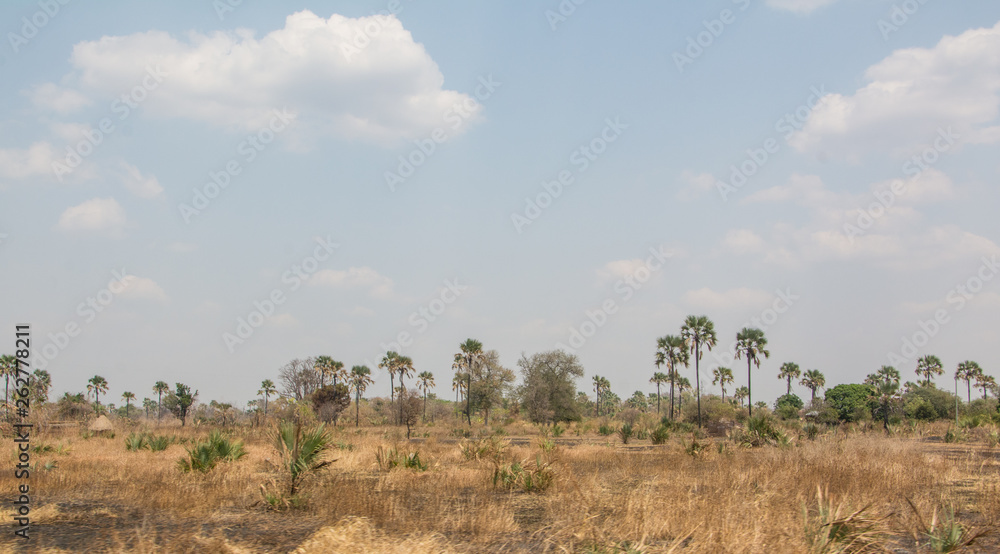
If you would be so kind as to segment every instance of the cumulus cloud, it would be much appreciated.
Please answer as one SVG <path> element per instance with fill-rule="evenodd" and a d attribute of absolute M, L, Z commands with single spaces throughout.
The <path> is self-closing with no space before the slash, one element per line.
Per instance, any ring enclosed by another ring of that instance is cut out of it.
<path fill-rule="evenodd" d="M 681 188 L 677 195 L 678 199 L 687 201 L 692 200 L 707 192 L 716 190 L 716 179 L 711 173 L 698 173 L 688 170 L 684 170 L 679 177 Z"/>
<path fill-rule="evenodd" d="M 59 218 L 58 227 L 65 231 L 100 231 L 116 236 L 120 235 L 126 223 L 125 212 L 119 203 L 113 198 L 97 198 L 86 201 L 79 205 L 66 209 Z"/>
<path fill-rule="evenodd" d="M 50 144 L 46 142 L 38 142 L 25 149 L 0 149 L 0 178 L 21 179 L 43 175 L 52 175 L 52 163 L 56 158 L 53 150 Z"/>
<path fill-rule="evenodd" d="M 142 300 L 150 300 L 160 302 L 167 302 L 167 296 L 164 290 L 152 279 L 141 277 L 132 276 L 126 280 L 126 288 L 119 294 L 124 298 Z"/>
<path fill-rule="evenodd" d="M 345 270 L 337 270 L 327 269 L 318 271 L 309 280 L 309 284 L 317 286 L 327 286 L 342 289 L 366 289 L 370 295 L 376 298 L 385 299 L 391 298 L 393 290 L 393 281 L 387 277 L 381 275 L 375 270 L 369 267 L 352 267 Z"/>
<path fill-rule="evenodd" d="M 959 135 L 960 143 L 992 143 L 1000 141 L 1000 127 L 997 120 L 1000 97 L 1000 28 L 1000 23 L 991 28 L 969 30 L 957 36 L 945 36 L 935 47 L 900 49 L 869 68 L 864 75 L 868 84 L 851 94 L 828 94 L 810 116 L 803 129 L 792 136 L 789 143 L 798 150 L 820 152 L 855 161 L 866 155 L 884 154 L 909 155 L 934 143 L 942 132 Z"/>
<path fill-rule="evenodd" d="M 306 10 L 287 16 L 284 26 L 257 39 L 249 29 L 205 35 L 192 32 L 182 39 L 158 30 L 81 42 L 75 46 L 70 60 L 75 70 L 65 81 L 86 96 L 118 97 L 136 88 L 150 71 L 163 77 L 145 96 L 141 107 L 152 115 L 193 119 L 245 130 L 257 130 L 270 120 L 273 110 L 286 109 L 297 116 L 296 126 L 316 133 L 380 143 L 424 136 L 436 127 L 443 127 L 445 113 L 461 102 L 473 105 L 471 120 L 480 108 L 468 95 L 443 89 L 444 78 L 434 60 L 394 16 L 346 17 L 335 14 L 326 19 Z M 41 89 L 51 96 L 51 86 Z"/>
<path fill-rule="evenodd" d="M 36 108 L 62 114 L 72 112 L 90 104 L 91 100 L 77 90 L 63 88 L 51 83 L 44 83 L 33 88 L 26 93 Z"/>
<path fill-rule="evenodd" d="M 767 0 L 766 4 L 770 7 L 775 9 L 789 11 L 800 14 L 805 14 L 810 13 L 818 9 L 834 3 L 838 0 Z"/>
<path fill-rule="evenodd" d="M 138 168 L 125 162 L 121 162 L 120 166 L 123 172 L 122 177 L 123 183 L 128 190 L 139 197 L 146 198 L 155 198 L 162 195 L 163 189 L 155 176 L 149 175 L 143 175 Z"/>

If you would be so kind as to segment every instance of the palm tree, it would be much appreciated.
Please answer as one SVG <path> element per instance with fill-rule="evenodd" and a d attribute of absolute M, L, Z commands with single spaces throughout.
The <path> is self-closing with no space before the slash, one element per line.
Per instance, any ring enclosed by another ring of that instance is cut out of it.
<path fill-rule="evenodd" d="M 714 385 L 719 384 L 722 391 L 722 400 L 725 401 L 726 391 L 726 386 L 734 382 L 733 372 L 730 368 L 722 367 L 718 367 L 713 370 L 713 379 L 712 384 Z"/>
<path fill-rule="evenodd" d="M 595 417 L 599 417 L 600 413 L 601 395 L 603 388 L 603 378 L 597 375 L 596 375 L 591 379 L 594 385 L 595 395 Z"/>
<path fill-rule="evenodd" d="M 460 344 L 460 351 L 456 356 L 456 360 L 460 356 L 467 375 L 466 391 L 467 413 L 468 421 L 471 426 L 471 381 L 473 373 L 473 367 L 482 362 L 483 357 L 482 342 L 470 338 Z"/>
<path fill-rule="evenodd" d="M 0 358 L 0 373 L 5 379 L 5 406 L 7 406 L 9 402 L 9 378 L 17 373 L 18 365 L 17 359 L 12 355 L 2 355 Z"/>
<path fill-rule="evenodd" d="M 399 422 L 401 425 L 403 422 L 403 409 L 406 389 L 403 380 L 404 376 L 411 376 L 415 370 L 413 363 L 411 358 L 406 356 L 399 356 L 397 370 L 400 380 L 400 391 Z"/>
<path fill-rule="evenodd" d="M 350 377 L 351 387 L 354 389 L 356 397 L 356 427 L 359 427 L 359 404 L 361 396 L 369 384 L 374 383 L 370 377 L 371 370 L 366 366 L 356 366 L 352 366 Z"/>
<path fill-rule="evenodd" d="M 344 367 L 343 362 L 333 360 L 331 365 L 332 369 L 331 374 L 333 378 L 333 382 L 334 388 L 338 384 L 338 380 L 345 380 L 347 377 L 347 373 Z"/>
<path fill-rule="evenodd" d="M 681 411 L 682 405 L 683 393 L 692 389 L 689 379 L 685 377 L 678 377 L 676 383 L 678 394 L 678 411 Z"/>
<path fill-rule="evenodd" d="M 396 370 L 397 371 L 399 354 L 394 351 L 388 351 L 383 357 L 378 366 L 379 368 L 388 372 L 390 376 L 391 383 L 390 392 L 391 393 L 390 402 L 394 401 L 395 387 L 394 383 Z"/>
<path fill-rule="evenodd" d="M 777 378 L 787 380 L 787 390 L 786 394 L 791 395 L 791 385 L 792 379 L 797 379 L 802 375 L 798 364 L 791 362 L 785 362 L 781 367 Z"/>
<path fill-rule="evenodd" d="M 932 375 L 940 375 L 944 372 L 942 362 L 937 356 L 931 355 L 926 355 L 918 359 L 916 371 L 917 375 L 925 377 L 925 386 L 930 386 Z"/>
<path fill-rule="evenodd" d="M 743 328 L 737 335 L 736 359 L 746 356 L 748 367 L 747 400 L 748 398 L 748 415 L 752 416 L 751 364 L 755 364 L 760 369 L 760 357 L 769 358 L 769 353 L 765 348 L 767 344 L 767 340 L 762 330 L 755 328 Z"/>
<path fill-rule="evenodd" d="M 993 387 L 996 383 L 994 377 L 987 375 L 982 371 L 981 371 L 976 374 L 975 378 L 976 386 L 983 389 L 983 397 L 984 399 L 988 398 L 988 389 Z"/>
<path fill-rule="evenodd" d="M 432 372 L 424 371 L 417 375 L 419 380 L 418 383 L 418 387 L 422 389 L 424 398 L 423 401 L 423 418 L 426 422 L 426 411 L 427 393 L 430 388 L 435 386 L 433 375 Z"/>
<path fill-rule="evenodd" d="M 749 396 L 749 390 L 747 386 L 742 386 L 737 388 L 734 392 L 733 397 L 739 401 L 742 408 L 744 404 L 744 400 Z"/>
<path fill-rule="evenodd" d="M 145 416 L 148 421 L 148 413 L 151 408 L 155 407 L 156 404 L 149 398 L 143 398 L 142 404 L 145 412 Z"/>
<path fill-rule="evenodd" d="M 650 382 L 655 384 L 657 391 L 656 395 L 657 399 L 657 414 L 660 415 L 660 386 L 669 380 L 669 377 L 665 374 L 661 372 L 655 372 L 650 380 Z M 661 366 L 661 363 L 658 358 L 657 367 Z"/>
<path fill-rule="evenodd" d="M 126 418 L 129 418 L 130 406 L 130 402 L 136 398 L 134 393 L 127 391 L 122 394 L 122 398 L 126 401 Z"/>
<path fill-rule="evenodd" d="M 713 322 L 706 316 L 688 316 L 681 329 L 681 335 L 685 340 L 694 356 L 696 367 L 696 395 L 698 406 L 698 425 L 702 426 L 700 399 L 700 371 L 699 364 L 702 353 L 701 346 L 706 347 L 707 351 L 711 351 L 717 340 Z"/>
<path fill-rule="evenodd" d="M 967 401 L 971 404 L 971 381 L 976 379 L 977 375 L 982 374 L 982 369 L 977 362 L 971 361 L 964 361 L 958 365 L 955 375 L 956 380 L 965 380 L 967 384 Z"/>
<path fill-rule="evenodd" d="M 266 420 L 267 414 L 269 396 L 275 394 L 277 391 L 274 383 L 271 379 L 266 379 L 261 382 L 261 387 L 257 394 L 264 397 L 264 417 Z"/>
<path fill-rule="evenodd" d="M 327 375 L 333 371 L 333 360 L 330 356 L 322 355 L 315 358 L 314 363 L 314 369 L 319 375 L 321 380 L 320 385 L 321 389 L 325 384 L 325 379 Z"/>
<path fill-rule="evenodd" d="M 825 387 L 825 376 L 820 371 L 813 369 L 815 370 L 808 370 L 804 373 L 800 384 L 810 389 L 811 391 L 811 403 L 815 404 L 816 392 L 817 389 Z"/>
<path fill-rule="evenodd" d="M 93 392 L 95 396 L 95 402 L 99 411 L 100 407 L 99 396 L 102 393 L 106 393 L 108 389 L 108 383 L 104 378 L 98 375 L 96 375 L 88 380 L 88 384 L 87 388 L 88 392 Z"/>
<path fill-rule="evenodd" d="M 162 413 L 162 394 L 169 392 L 170 388 L 166 382 L 162 381 L 158 381 L 154 384 L 153 391 L 158 395 L 157 406 L 157 410 L 158 422 Z"/>
<path fill-rule="evenodd" d="M 666 362 L 668 366 L 668 376 L 670 379 L 671 387 L 670 416 L 673 420 L 675 411 L 674 407 L 675 397 L 675 382 L 678 375 L 677 365 L 682 364 L 686 367 L 689 365 L 690 353 L 687 348 L 685 340 L 679 336 L 667 335 L 657 339 L 657 360 Z"/>
<path fill-rule="evenodd" d="M 883 366 L 879 372 L 868 377 L 874 382 L 870 383 L 875 387 L 874 394 L 882 406 L 883 423 L 884 429 L 888 434 L 889 405 L 892 400 L 896 398 L 899 388 L 899 374 L 895 369 L 889 366 Z"/>

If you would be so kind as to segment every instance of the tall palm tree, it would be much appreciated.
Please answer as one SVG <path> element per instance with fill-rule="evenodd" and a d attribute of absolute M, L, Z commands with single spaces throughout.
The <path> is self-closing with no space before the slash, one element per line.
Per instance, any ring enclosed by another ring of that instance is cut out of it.
<path fill-rule="evenodd" d="M 967 384 L 967 402 L 971 403 L 971 381 L 975 379 L 978 374 L 982 373 L 982 369 L 977 362 L 971 361 L 963 361 L 958 366 L 955 375 L 956 380 L 965 380 Z"/>
<path fill-rule="evenodd" d="M 713 379 L 712 384 L 714 385 L 719 384 L 722 391 L 722 400 L 725 401 L 726 393 L 726 386 L 734 382 L 734 378 L 732 369 L 724 367 L 718 367 L 713 370 Z"/>
<path fill-rule="evenodd" d="M 427 395 L 429 388 L 434 387 L 435 385 L 432 372 L 424 371 L 418 374 L 418 387 L 422 389 L 424 398 L 423 399 L 423 418 L 426 422 L 426 409 Z"/>
<path fill-rule="evenodd" d="M 700 399 L 700 371 L 699 362 L 703 354 L 701 350 L 703 346 L 709 351 L 715 346 L 717 339 L 714 324 L 707 316 L 692 316 L 687 317 L 681 329 L 681 335 L 686 341 L 695 360 L 696 368 L 696 395 L 698 407 L 698 426 L 702 426 Z"/>
<path fill-rule="evenodd" d="M 925 377 L 925 386 L 930 386 L 932 375 L 940 375 L 944 373 L 942 362 L 937 356 L 931 355 L 926 355 L 918 359 L 916 373 L 920 376 Z"/>
<path fill-rule="evenodd" d="M 679 336 L 667 335 L 657 339 L 657 359 L 665 360 L 668 366 L 668 374 L 671 384 L 670 416 L 673 420 L 675 412 L 674 406 L 675 402 L 675 383 L 676 379 L 679 374 L 678 365 L 689 366 L 690 354 L 687 348 L 685 340 Z"/>
<path fill-rule="evenodd" d="M 264 397 L 264 411 L 263 415 L 266 420 L 267 414 L 269 396 L 275 394 L 277 391 L 274 383 L 271 379 L 266 379 L 261 382 L 261 387 L 257 394 Z"/>
<path fill-rule="evenodd" d="M 18 364 L 17 359 L 12 355 L 2 355 L 0 358 L 0 374 L 5 378 L 5 406 L 9 406 L 9 381 L 11 377 L 17 373 Z"/>
<path fill-rule="evenodd" d="M 330 356 L 324 355 L 315 357 L 313 369 L 320 375 L 320 387 L 325 386 L 325 380 L 326 376 L 333 372 L 333 367 L 334 361 Z"/>
<path fill-rule="evenodd" d="M 734 392 L 733 397 L 739 401 L 741 407 L 743 407 L 744 401 L 749 395 L 749 390 L 747 386 L 742 386 L 737 388 Z"/>
<path fill-rule="evenodd" d="M 134 393 L 126 391 L 122 394 L 122 398 L 126 401 L 126 418 L 129 418 L 130 408 L 130 402 L 136 398 Z"/>
<path fill-rule="evenodd" d="M 394 351 L 388 351 L 379 363 L 378 366 L 381 370 L 387 371 L 390 376 L 391 383 L 390 392 L 391 393 L 390 402 L 394 401 L 395 396 L 395 386 L 394 384 L 396 371 L 398 366 L 398 362 L 399 354 Z"/>
<path fill-rule="evenodd" d="M 406 391 L 403 379 L 412 375 L 415 371 L 411 357 L 401 356 L 398 359 L 397 371 L 399 375 L 400 383 L 400 388 L 399 419 L 399 423 L 403 424 L 403 411 L 405 395 Z"/>
<path fill-rule="evenodd" d="M 777 378 L 787 380 L 787 390 L 786 394 L 791 395 L 791 387 L 792 379 L 798 379 L 801 375 L 801 371 L 798 364 L 791 362 L 787 362 L 782 364 Z"/>
<path fill-rule="evenodd" d="M 660 386 L 669 380 L 669 377 L 665 374 L 661 372 L 655 372 L 650 380 L 650 382 L 655 384 L 657 391 L 656 395 L 657 399 L 657 414 L 660 415 L 660 400 L 661 396 L 660 391 Z M 657 367 L 661 365 L 658 360 Z"/>
<path fill-rule="evenodd" d="M 988 398 L 988 389 L 995 386 L 996 382 L 993 376 L 987 375 L 982 371 L 981 371 L 976 374 L 975 380 L 977 388 L 983 388 L 983 397 L 984 399 Z"/>
<path fill-rule="evenodd" d="M 95 396 L 95 402 L 99 410 L 101 405 L 99 401 L 99 395 L 108 391 L 108 383 L 103 377 L 96 375 L 88 380 L 88 387 L 87 385 L 88 392 L 93 392 Z"/>
<path fill-rule="evenodd" d="M 883 422 L 884 429 L 888 434 L 889 405 L 897 396 L 899 388 L 900 375 L 898 371 L 894 368 L 890 366 L 882 366 L 879 371 L 874 374 L 869 375 L 866 379 L 866 383 L 874 387 L 874 391 L 873 395 L 879 402 L 882 408 Z"/>
<path fill-rule="evenodd" d="M 157 406 L 157 412 L 158 420 L 159 422 L 162 412 L 162 398 L 163 394 L 169 392 L 170 388 L 166 382 L 162 381 L 157 381 L 153 387 L 153 391 L 158 395 Z"/>
<path fill-rule="evenodd" d="M 371 371 L 367 366 L 359 366 L 357 365 L 352 367 L 350 377 L 351 387 L 354 389 L 356 398 L 356 427 L 359 427 L 359 404 L 361 396 L 369 384 L 374 383 L 370 377 Z"/>
<path fill-rule="evenodd" d="M 813 369 L 815 370 L 808 370 L 804 373 L 800 384 L 810 389 L 811 391 L 811 403 L 815 404 L 816 392 L 817 389 L 825 387 L 825 376 L 820 371 Z"/>
<path fill-rule="evenodd" d="M 335 388 L 338 383 L 338 380 L 342 381 L 347 378 L 347 372 L 344 368 L 344 363 L 339 361 L 333 360 L 331 365 L 332 369 L 331 373 L 333 380 L 333 384 Z"/>
<path fill-rule="evenodd" d="M 744 328 L 737 334 L 736 359 L 743 357 L 747 359 L 748 369 L 747 396 L 748 402 L 748 415 L 752 416 L 752 398 L 751 375 L 751 365 L 753 364 L 760 368 L 760 357 L 769 358 L 769 352 L 766 350 L 767 340 L 762 330 L 755 328 Z"/>
<path fill-rule="evenodd" d="M 877 371 L 867 376 L 864 382 L 865 384 L 877 387 L 882 381 L 894 381 L 898 383 L 901 379 L 901 374 L 893 367 L 884 365 Z"/>
<path fill-rule="evenodd" d="M 594 385 L 595 395 L 595 417 L 600 417 L 601 394 L 603 389 L 603 378 L 597 375 L 596 375 L 591 379 Z"/>
<path fill-rule="evenodd" d="M 466 393 L 466 400 L 467 404 L 466 409 L 469 424 L 471 425 L 471 383 L 474 367 L 483 362 L 483 346 L 480 341 L 469 338 L 464 342 L 460 344 L 460 351 L 457 355 L 461 356 L 462 362 L 467 374 Z"/>

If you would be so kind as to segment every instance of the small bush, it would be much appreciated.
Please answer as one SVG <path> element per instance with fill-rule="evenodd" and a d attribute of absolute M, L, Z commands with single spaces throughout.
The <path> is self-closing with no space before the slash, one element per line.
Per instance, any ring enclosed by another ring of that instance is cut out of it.
<path fill-rule="evenodd" d="M 598 429 L 598 433 L 602 436 L 609 436 L 615 433 L 616 431 L 614 427 L 610 425 L 602 423 Z"/>
<path fill-rule="evenodd" d="M 729 439 L 738 444 L 745 447 L 758 447 L 772 445 L 789 445 L 788 437 L 774 425 L 770 417 L 766 415 L 758 415 L 748 419 L 743 429 L 735 429 L 729 433 Z"/>
<path fill-rule="evenodd" d="M 419 451 L 408 452 L 404 454 L 399 452 L 396 448 L 385 449 L 380 446 L 376 451 L 376 462 L 379 468 L 384 471 L 390 471 L 395 468 L 401 467 L 418 471 L 426 471 L 427 465 L 420 460 Z"/>
<path fill-rule="evenodd" d="M 650 433 L 650 439 L 653 444 L 657 445 L 664 444 L 668 440 L 670 436 L 670 432 L 666 426 L 660 425 Z"/>
<path fill-rule="evenodd" d="M 554 437 L 561 437 L 564 433 L 566 429 L 562 427 L 557 423 L 553 426 L 552 431 L 552 433 Z"/>
<path fill-rule="evenodd" d="M 139 434 L 133 432 L 128 435 L 125 440 L 126 451 L 138 451 L 149 447 L 147 435 L 143 433 Z"/>
<path fill-rule="evenodd" d="M 197 443 L 191 448 L 187 448 L 187 457 L 178 460 L 178 466 L 184 472 L 198 471 L 204 473 L 211 471 L 219 462 L 235 462 L 247 454 L 243 442 L 238 440 L 231 440 L 222 435 L 220 431 L 211 431 L 207 441 Z"/>
<path fill-rule="evenodd" d="M 627 444 L 633 435 L 634 431 L 631 423 L 624 423 L 618 430 L 618 434 L 623 444 Z"/>
<path fill-rule="evenodd" d="M 542 492 L 550 487 L 554 479 L 554 473 L 549 462 L 543 462 L 540 458 L 536 458 L 533 466 L 525 460 L 520 462 L 496 463 L 492 480 L 494 488 L 510 491 L 519 490 L 526 492 Z"/>

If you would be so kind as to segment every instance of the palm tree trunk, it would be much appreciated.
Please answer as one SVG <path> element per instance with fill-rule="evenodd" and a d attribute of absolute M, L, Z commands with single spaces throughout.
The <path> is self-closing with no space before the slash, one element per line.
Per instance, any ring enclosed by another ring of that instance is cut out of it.
<path fill-rule="evenodd" d="M 971 403 L 971 385 L 970 380 L 967 379 L 967 391 L 968 403 Z"/>
<path fill-rule="evenodd" d="M 787 390 L 786 395 L 790 395 L 791 393 L 790 389 L 791 385 L 791 376 L 788 376 L 787 379 Z"/>
<path fill-rule="evenodd" d="M 751 383 L 751 361 L 749 353 L 747 353 L 748 369 L 748 396 L 748 417 L 752 417 L 752 406 Z"/>
<path fill-rule="evenodd" d="M 673 368 L 673 364 L 671 364 L 670 383 L 671 386 L 670 391 L 670 418 L 672 422 L 674 420 L 675 410 L 674 408 L 675 404 L 675 377 Z"/>
<path fill-rule="evenodd" d="M 659 417 L 660 413 L 660 384 L 661 383 L 657 382 L 657 414 Z"/>
<path fill-rule="evenodd" d="M 700 400 L 700 371 L 699 367 L 700 355 L 700 341 L 696 341 L 695 357 L 696 365 L 696 395 L 697 399 L 698 421 L 699 428 L 701 428 L 702 424 Z"/>
<path fill-rule="evenodd" d="M 360 394 L 360 390 L 359 388 L 356 392 L 356 427 L 359 427 L 359 408 Z"/>

